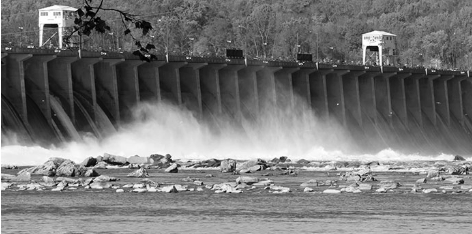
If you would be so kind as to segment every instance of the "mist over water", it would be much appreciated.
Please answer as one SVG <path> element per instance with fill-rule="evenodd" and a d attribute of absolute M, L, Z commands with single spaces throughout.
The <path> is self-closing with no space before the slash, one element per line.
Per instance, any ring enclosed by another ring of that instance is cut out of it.
<path fill-rule="evenodd" d="M 195 114 L 184 108 L 164 103 L 142 103 L 135 107 L 133 114 L 133 121 L 119 128 L 116 133 L 99 140 L 88 134 L 83 134 L 82 141 L 69 143 L 48 149 L 37 146 L 23 146 L 15 143 L 14 137 L 2 135 L 13 139 L 2 139 L 1 164 L 26 165 L 36 165 L 44 163 L 49 157 L 58 157 L 67 158 L 79 163 L 89 156 L 95 157 L 107 153 L 129 157 L 135 155 L 146 157 L 152 154 L 171 154 L 174 159 L 199 160 L 214 158 L 220 159 L 229 158 L 246 160 L 260 158 L 269 160 L 275 157 L 286 156 L 293 160 L 303 159 L 312 160 L 358 160 L 362 161 L 377 160 L 400 160 L 404 161 L 417 160 L 452 160 L 453 155 L 405 155 L 390 149 L 385 149 L 379 152 L 371 154 L 353 153 L 355 146 L 351 138 L 339 124 L 332 120 L 320 120 L 316 115 L 304 102 L 297 98 L 295 108 L 277 107 L 273 105 L 268 105 L 258 114 L 249 120 L 243 117 L 241 121 L 236 121 L 230 116 L 223 114 L 217 116 L 217 122 L 195 118 Z"/>

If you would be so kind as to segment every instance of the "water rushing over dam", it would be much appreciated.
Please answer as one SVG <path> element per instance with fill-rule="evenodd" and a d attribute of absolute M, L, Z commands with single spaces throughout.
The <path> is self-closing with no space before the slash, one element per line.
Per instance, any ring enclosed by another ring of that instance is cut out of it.
<path fill-rule="evenodd" d="M 249 144 L 269 148 L 295 148 L 302 151 L 316 146 L 359 153 L 374 153 L 387 148 L 406 153 L 472 155 L 472 80 L 470 72 L 384 67 L 341 65 L 235 59 L 170 56 L 158 56 L 158 61 L 147 63 L 130 54 L 86 52 L 79 58 L 76 51 L 60 51 L 29 49 L 14 49 L 2 52 L 2 146 L 13 142 L 28 145 L 50 146 L 68 142 L 78 142 L 91 137 L 100 140 L 137 128 L 143 130 L 129 138 L 143 138 L 143 146 L 147 140 L 157 148 L 166 147 L 170 144 L 198 151 L 201 144 L 211 144 L 215 148 L 222 147 L 231 152 L 233 142 L 239 150 Z M 167 142 L 160 147 L 159 142 Z"/>

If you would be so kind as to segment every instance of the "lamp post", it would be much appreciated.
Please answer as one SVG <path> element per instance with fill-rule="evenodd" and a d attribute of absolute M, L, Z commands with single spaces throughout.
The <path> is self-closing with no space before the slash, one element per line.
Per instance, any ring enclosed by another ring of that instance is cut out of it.
<path fill-rule="evenodd" d="M 111 36 L 111 41 L 112 39 L 111 44 L 109 47 L 110 52 L 111 51 L 115 49 L 114 33 L 113 32 L 109 32 L 111 33 L 107 33 Z"/>
<path fill-rule="evenodd" d="M 20 47 L 22 47 L 23 33 L 23 29 L 25 28 L 21 27 L 18 27 L 21 32 L 20 35 Z"/>
<path fill-rule="evenodd" d="M 421 53 L 419 54 L 420 58 L 421 67 L 423 67 L 423 54 Z"/>
<path fill-rule="evenodd" d="M 196 38 L 190 37 L 189 39 L 191 42 L 191 55 L 193 58 L 194 48 L 194 39 Z"/>
<path fill-rule="evenodd" d="M 331 62 L 334 63 L 334 47 L 330 46 L 332 47 L 329 47 L 331 56 Z"/>
<path fill-rule="evenodd" d="M 319 37 L 320 31 L 318 26 L 317 31 L 317 32 L 316 36 L 317 34 L 316 41 L 317 39 L 316 44 L 316 51 L 317 59 L 317 63 L 319 63 Z"/>

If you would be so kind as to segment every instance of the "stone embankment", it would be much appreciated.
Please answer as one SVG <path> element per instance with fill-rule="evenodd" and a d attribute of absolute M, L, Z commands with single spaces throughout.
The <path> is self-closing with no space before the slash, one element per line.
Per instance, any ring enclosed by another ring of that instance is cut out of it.
<path fill-rule="evenodd" d="M 472 181 L 469 172 L 472 167 L 472 163 L 459 156 L 450 161 L 381 162 L 370 162 L 348 161 L 328 162 L 301 160 L 293 162 L 285 156 L 266 161 L 261 159 L 245 161 L 230 159 L 219 160 L 215 159 L 200 161 L 179 161 L 173 160 L 171 155 L 162 155 L 154 154 L 148 157 L 133 156 L 128 158 L 120 156 L 107 154 L 97 157 L 89 157 L 79 164 L 67 159 L 59 158 L 51 158 L 42 165 L 22 169 L 15 175 L 1 173 L 2 190 L 13 191 L 28 191 L 111 190 L 118 193 L 127 192 L 143 193 L 150 192 L 175 193 L 182 192 L 201 192 L 210 191 L 216 193 L 248 193 L 256 191 L 274 193 L 324 193 L 328 194 L 347 193 L 467 193 L 472 194 Z M 193 170 L 199 173 L 206 171 L 214 174 L 207 173 L 204 178 L 193 178 L 189 176 L 173 182 L 161 181 L 154 181 L 162 175 L 169 173 L 184 173 Z M 117 176 L 99 175 L 98 171 L 114 173 L 106 168 L 117 168 L 129 171 L 126 176 Z M 3 172 L 19 168 L 10 165 L 8 168 L 3 168 Z M 224 181 L 218 180 L 214 178 L 228 178 Z M 309 178 L 301 182 L 300 178 Z"/>

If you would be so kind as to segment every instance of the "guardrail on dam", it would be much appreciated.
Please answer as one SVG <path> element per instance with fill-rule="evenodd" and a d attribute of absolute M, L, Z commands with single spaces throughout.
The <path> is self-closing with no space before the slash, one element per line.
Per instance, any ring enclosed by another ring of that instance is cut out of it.
<path fill-rule="evenodd" d="M 24 141 L 43 145 L 79 139 L 79 132 L 90 132 L 100 138 L 130 119 L 132 107 L 143 101 L 160 101 L 164 100 L 192 111 L 198 119 L 217 118 L 225 113 L 236 123 L 258 115 L 260 110 L 272 104 L 285 109 L 295 107 L 300 100 L 304 100 L 320 119 L 334 119 L 352 134 L 361 148 L 390 148 L 414 152 L 438 152 L 464 154 L 472 154 L 472 80 L 470 72 L 448 71 L 387 67 L 378 67 L 252 60 L 171 56 L 158 56 L 158 61 L 147 63 L 130 54 L 89 52 L 84 51 L 80 60 L 75 52 L 16 48 L 2 52 L 2 136 L 14 132 Z"/>

